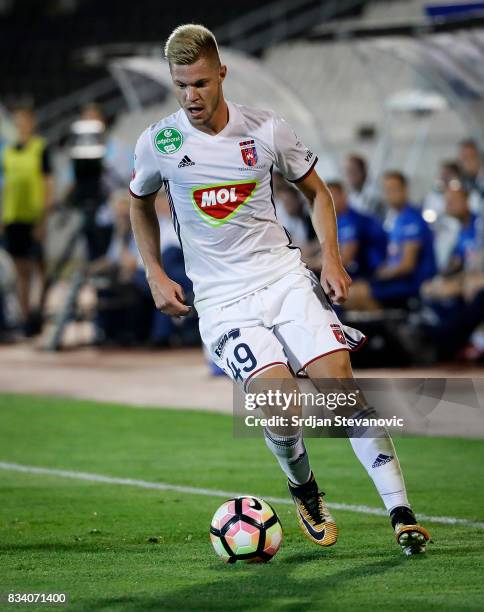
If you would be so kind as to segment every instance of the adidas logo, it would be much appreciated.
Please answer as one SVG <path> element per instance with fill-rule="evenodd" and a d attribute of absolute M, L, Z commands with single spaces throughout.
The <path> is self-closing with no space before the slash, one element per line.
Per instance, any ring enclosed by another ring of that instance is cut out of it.
<path fill-rule="evenodd" d="M 179 168 L 196 165 L 195 164 L 195 162 L 193 162 L 186 154 L 180 162 L 179 161 L 178 168 Z"/>
<path fill-rule="evenodd" d="M 288 463 L 293 466 L 297 464 L 301 461 L 303 460 L 306 455 L 306 451 L 305 451 L 299 455 L 295 460 L 288 460 Z"/>
<path fill-rule="evenodd" d="M 389 462 L 393 459 L 393 456 L 391 456 L 380 453 L 377 457 L 372 465 L 372 468 L 375 468 L 380 467 L 385 464 Z"/>

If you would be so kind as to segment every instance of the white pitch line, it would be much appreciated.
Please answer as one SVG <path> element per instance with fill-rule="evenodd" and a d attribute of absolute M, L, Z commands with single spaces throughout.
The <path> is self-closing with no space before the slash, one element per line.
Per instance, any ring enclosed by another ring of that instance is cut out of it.
<path fill-rule="evenodd" d="M 55 476 L 87 481 L 118 485 L 131 486 L 154 490 L 173 491 L 181 493 L 217 497 L 228 499 L 243 495 L 253 495 L 243 493 L 170 484 L 166 483 L 158 483 L 135 479 L 113 477 L 105 475 L 25 465 L 0 461 L 0 470 Z M 441 516 L 433 516 L 418 514 L 419 518 L 423 521 L 451 525 L 460 525 L 484 530 L 484 523 L 461 518 Z M 364 505 L 353 505 L 342 503 L 328 503 L 329 507 L 333 509 L 371 515 L 389 516 L 385 510 Z M 265 500 L 278 504 L 292 505 L 292 501 L 287 498 L 281 498 L 269 496 L 264 496 Z"/>

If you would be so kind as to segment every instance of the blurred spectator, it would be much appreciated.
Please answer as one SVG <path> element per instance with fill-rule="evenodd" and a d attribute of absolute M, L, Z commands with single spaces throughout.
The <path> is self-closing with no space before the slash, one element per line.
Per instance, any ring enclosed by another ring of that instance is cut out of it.
<path fill-rule="evenodd" d="M 435 254 L 437 269 L 441 271 L 445 270 L 448 266 L 450 257 L 459 233 L 460 227 L 458 220 L 453 216 L 447 214 L 447 207 L 445 199 L 445 192 L 450 181 L 462 181 L 462 174 L 458 162 L 449 160 L 441 162 L 439 175 L 436 180 L 434 187 L 426 196 L 423 203 L 423 217 L 430 224 L 434 237 Z"/>
<path fill-rule="evenodd" d="M 468 200 L 468 194 L 462 183 L 456 180 L 449 181 L 445 194 L 447 209 L 447 214 L 457 220 L 459 224 L 459 231 L 451 253 L 446 272 L 447 274 L 455 272 L 462 271 L 469 260 L 470 253 L 474 252 L 477 247 L 476 240 L 477 236 L 476 231 L 476 215 L 471 212 Z"/>
<path fill-rule="evenodd" d="M 368 310 L 378 310 L 383 307 L 401 308 L 409 305 L 409 299 L 418 297 L 421 284 L 426 280 L 434 276 L 436 270 L 432 234 L 420 211 L 409 203 L 407 181 L 403 174 L 397 171 L 385 172 L 383 183 L 384 198 L 387 205 L 393 212 L 391 224 L 388 230 L 388 244 L 386 260 L 376 271 L 370 284 L 363 281 L 355 282 L 350 290 L 350 295 L 345 307 L 349 309 Z"/>
<path fill-rule="evenodd" d="M 70 179 L 71 183 L 70 198 L 73 205 L 79 207 L 84 214 L 84 233 L 87 241 L 88 257 L 90 262 L 105 255 L 110 242 L 114 224 L 113 209 L 109 202 L 109 195 L 124 185 L 109 179 L 106 161 L 106 152 L 99 162 L 99 168 L 93 165 L 94 160 L 84 163 L 73 159 Z M 98 121 L 101 125 L 101 129 L 106 128 L 104 116 L 100 108 L 94 104 L 88 104 L 80 111 L 79 122 Z M 107 137 L 103 133 L 103 146 Z"/>
<path fill-rule="evenodd" d="M 438 277 L 431 283 L 425 285 L 422 292 L 424 296 L 424 306 L 420 323 L 417 330 L 413 330 L 411 334 L 416 341 L 414 349 L 416 359 L 424 353 L 430 351 L 432 361 L 445 361 L 459 357 L 476 361 L 484 356 L 484 348 L 482 344 L 482 334 L 478 331 L 484 322 L 484 274 L 480 273 L 461 272 L 451 277 Z"/>
<path fill-rule="evenodd" d="M 110 242 L 114 223 L 113 210 L 109 203 L 109 196 L 117 190 L 125 189 L 129 183 L 133 153 L 132 148 L 127 146 L 110 136 L 108 132 L 104 131 L 101 142 L 105 150 L 104 154 L 100 160 L 100 167 L 96 174 L 95 169 L 91 163 L 96 160 L 88 160 L 92 165 L 88 169 L 87 164 L 81 166 L 77 160 L 72 160 L 67 179 L 69 186 L 66 199 L 85 213 L 84 234 L 87 240 L 88 254 L 89 260 L 92 261 L 104 255 Z M 90 102 L 82 108 L 79 117 L 78 122 L 99 122 L 101 129 L 108 130 L 105 117 L 100 106 Z M 81 169 L 82 175 L 78 176 Z"/>
<path fill-rule="evenodd" d="M 97 276 L 95 280 L 98 296 L 98 309 L 96 320 L 98 343 L 112 343 L 126 345 L 148 343 L 153 346 L 188 345 L 199 344 L 199 338 L 197 321 L 193 315 L 180 319 L 176 319 L 158 311 L 155 307 L 145 273 L 142 261 L 134 240 L 129 217 L 129 200 L 126 190 L 114 192 L 111 202 L 114 220 L 114 229 L 110 244 L 105 255 L 91 263 L 90 273 Z M 169 204 L 164 193 L 160 192 L 155 203 L 160 225 L 160 245 L 164 268 L 169 277 L 181 285 L 184 291 L 187 304 L 193 304 L 193 290 L 192 285 L 185 272 L 183 253 L 171 220 Z"/>
<path fill-rule="evenodd" d="M 304 203 L 292 185 L 288 184 L 276 190 L 274 201 L 277 218 L 289 234 L 292 242 L 296 246 L 301 248 L 306 244 L 309 238 L 308 223 L 308 216 L 304 210 Z"/>
<path fill-rule="evenodd" d="M 446 213 L 445 191 L 448 185 L 451 180 L 462 180 L 462 173 L 458 162 L 453 160 L 445 160 L 440 163 L 439 172 L 432 189 L 424 199 L 423 206 L 424 216 L 428 217 L 428 222 L 434 221 L 437 217 Z M 425 214 L 431 212 L 434 214 Z"/>
<path fill-rule="evenodd" d="M 137 250 L 135 245 L 131 228 L 129 213 L 129 198 L 123 190 L 122 192 L 115 192 L 112 197 L 112 203 L 113 217 L 115 222 L 113 234 L 105 257 L 99 259 L 91 265 L 91 270 L 96 271 L 105 267 L 115 266 L 118 270 L 121 279 L 126 280 L 130 279 L 137 266 Z"/>
<path fill-rule="evenodd" d="M 80 120 L 96 120 L 102 122 L 106 128 L 107 132 L 107 136 L 105 141 L 106 147 L 106 153 L 104 159 L 104 163 L 106 170 L 104 178 L 108 189 L 111 192 L 115 190 L 124 188 L 128 185 L 131 177 L 133 153 L 133 149 L 110 134 L 105 115 L 100 105 L 93 103 L 88 103 L 81 109 Z"/>
<path fill-rule="evenodd" d="M 4 147 L 1 161 L 3 180 L 3 202 L 2 219 L 4 230 L 4 245 L 14 260 L 17 276 L 17 286 L 18 298 L 26 333 L 30 335 L 31 329 L 29 318 L 34 311 L 31 299 L 33 274 L 36 270 L 44 283 L 43 244 L 45 237 L 47 216 L 53 202 L 53 185 L 50 153 L 43 139 L 35 134 L 35 119 L 33 110 L 28 107 L 20 107 L 13 111 L 13 119 L 17 132 L 17 139 L 15 143 Z"/>
<path fill-rule="evenodd" d="M 422 293 L 427 309 L 427 318 L 431 310 L 432 320 L 443 320 L 457 311 L 463 304 L 463 294 L 464 272 L 469 256 L 476 244 L 475 217 L 469 210 L 467 191 L 459 181 L 451 180 L 445 192 L 445 197 L 447 205 L 447 213 L 457 220 L 459 231 L 452 250 L 447 267 L 441 274 L 425 282 L 422 287 Z"/>
<path fill-rule="evenodd" d="M 470 264 L 474 252 L 477 247 L 476 216 L 470 212 L 468 201 L 468 194 L 461 182 L 453 180 L 449 184 L 445 192 L 448 214 L 455 218 L 459 226 L 459 231 L 452 250 L 447 267 L 441 274 L 426 282 L 422 288 L 422 293 L 425 298 L 436 303 L 440 301 L 445 304 L 446 310 L 450 305 L 453 309 L 455 305 L 451 300 L 462 297 L 464 278 L 462 274 L 465 270 L 471 268 Z"/>
<path fill-rule="evenodd" d="M 381 201 L 368 175 L 367 163 L 365 158 L 356 154 L 350 154 L 347 158 L 344 165 L 349 197 L 353 208 L 359 212 L 364 213 L 372 213 L 377 214 L 381 218 L 383 214 L 383 209 Z"/>
<path fill-rule="evenodd" d="M 305 264 L 311 269 L 317 273 L 320 269 L 321 265 L 320 258 L 320 246 L 313 228 L 309 209 L 306 202 L 292 184 L 287 181 L 279 172 L 273 172 L 273 196 L 274 206 L 277 218 L 288 234 L 288 238 L 294 245 L 300 249 L 302 258 Z"/>
<path fill-rule="evenodd" d="M 469 202 L 472 212 L 478 214 L 484 199 L 484 166 L 481 154 L 477 145 L 474 140 L 465 140 L 460 143 L 458 156 L 465 188 L 469 194 Z"/>
<path fill-rule="evenodd" d="M 381 223 L 376 216 L 368 214 L 362 214 L 353 209 L 341 182 L 337 181 L 329 181 L 327 185 L 333 198 L 337 218 L 338 238 L 342 260 L 344 266 L 353 279 L 364 278 L 369 279 L 377 268 L 382 264 L 385 258 L 387 245 L 387 238 Z"/>
<path fill-rule="evenodd" d="M 422 294 L 424 299 L 423 322 L 420 329 L 423 343 L 430 341 L 434 350 L 436 360 L 446 360 L 454 358 L 468 345 L 465 352 L 475 358 L 482 356 L 483 350 L 478 341 L 479 335 L 473 334 L 484 321 L 484 274 L 479 270 L 474 268 L 474 255 L 479 250 L 476 227 L 476 216 L 471 213 L 468 201 L 468 194 L 461 182 L 451 181 L 446 191 L 447 212 L 458 219 L 461 227 L 447 271 L 423 285 Z"/>
<path fill-rule="evenodd" d="M 138 263 L 138 254 L 131 228 L 129 214 L 129 200 L 125 191 L 114 193 L 111 200 L 114 222 L 114 228 L 109 246 L 105 255 L 95 260 L 90 264 L 89 271 L 94 277 L 98 300 L 98 307 L 96 317 L 96 335 L 98 344 L 111 343 L 125 345 L 131 345 L 142 342 L 146 339 L 149 328 L 149 319 L 143 294 L 138 289 L 134 281 Z"/>
<path fill-rule="evenodd" d="M 16 286 L 16 276 L 15 267 L 12 258 L 4 249 L 0 247 L 0 341 L 5 341 L 12 340 L 18 337 L 17 331 L 19 326 L 19 310 Z"/>
<path fill-rule="evenodd" d="M 4 149 L 7 144 L 6 140 L 5 140 L 0 131 L 0 161 L 3 160 L 3 153 Z M 3 190 L 3 165 L 4 164 L 0 163 L 0 190 Z M 1 203 L 2 199 L 0 196 L 0 210 L 1 208 Z"/>

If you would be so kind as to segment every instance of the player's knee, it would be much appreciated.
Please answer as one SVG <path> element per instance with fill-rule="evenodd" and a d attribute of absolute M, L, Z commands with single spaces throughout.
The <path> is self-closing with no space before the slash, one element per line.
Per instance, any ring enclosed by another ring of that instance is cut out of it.
<path fill-rule="evenodd" d="M 294 416 L 298 419 L 301 415 L 301 404 L 299 400 L 299 389 L 297 381 L 289 369 L 283 366 L 277 366 L 266 371 L 262 375 L 254 377 L 250 383 L 249 392 L 253 395 L 266 418 L 273 419 L 277 422 L 277 427 L 274 431 L 280 435 L 287 436 L 291 436 L 297 434 L 299 426 L 294 427 Z"/>
<path fill-rule="evenodd" d="M 308 374 L 311 379 L 324 378 L 337 378 L 348 379 L 353 377 L 349 353 L 347 350 L 342 350 L 322 357 L 308 366 L 307 369 Z"/>
<path fill-rule="evenodd" d="M 262 371 L 251 378 L 250 383 L 252 385 L 257 381 L 261 381 L 265 379 L 275 380 L 280 379 L 286 380 L 287 379 L 291 379 L 295 378 L 287 366 L 282 364 L 276 364 L 274 365 L 263 369 Z"/>

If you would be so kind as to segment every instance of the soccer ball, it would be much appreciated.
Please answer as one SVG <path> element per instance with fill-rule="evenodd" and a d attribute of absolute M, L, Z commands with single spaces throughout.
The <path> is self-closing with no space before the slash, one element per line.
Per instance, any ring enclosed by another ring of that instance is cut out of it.
<path fill-rule="evenodd" d="M 210 538 L 217 555 L 226 563 L 235 563 L 238 559 L 247 562 L 267 562 L 276 554 L 279 549 L 282 539 L 282 529 L 281 524 L 274 509 L 266 501 L 253 497 L 238 497 L 224 502 L 215 513 L 211 522 L 210 533 Z"/>

